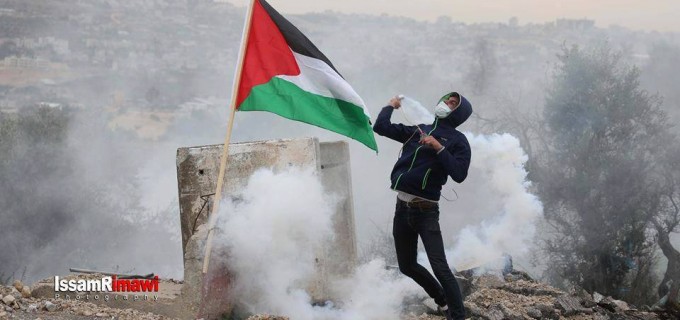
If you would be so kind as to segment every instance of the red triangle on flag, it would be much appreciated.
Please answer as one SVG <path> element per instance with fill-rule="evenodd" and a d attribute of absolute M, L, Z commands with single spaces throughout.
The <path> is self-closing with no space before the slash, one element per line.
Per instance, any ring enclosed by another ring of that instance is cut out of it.
<path fill-rule="evenodd" d="M 236 104 L 237 109 L 250 94 L 251 89 L 255 86 L 269 82 L 274 76 L 281 75 L 300 75 L 300 70 L 294 56 L 284 37 L 272 19 L 260 3 L 260 1 L 254 1 L 251 23 L 242 69 L 240 85 L 238 89 Z"/>

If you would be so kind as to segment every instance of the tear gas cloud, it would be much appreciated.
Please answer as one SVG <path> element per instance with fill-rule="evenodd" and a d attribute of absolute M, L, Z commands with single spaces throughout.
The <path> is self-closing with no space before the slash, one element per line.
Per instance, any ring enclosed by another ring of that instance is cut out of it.
<path fill-rule="evenodd" d="M 526 179 L 528 174 L 524 168 L 527 157 L 520 145 L 519 140 L 509 134 L 484 136 L 484 135 L 467 134 L 475 158 L 471 165 L 470 172 L 476 182 L 484 181 L 484 191 L 475 197 L 475 202 L 488 201 L 495 204 L 495 208 L 480 213 L 485 219 L 479 223 L 465 226 L 456 237 L 457 241 L 447 254 L 447 258 L 459 269 L 469 263 L 483 263 L 493 261 L 506 253 L 517 258 L 527 258 L 526 255 L 533 246 L 536 232 L 536 224 L 543 214 L 542 204 L 537 197 L 529 192 L 530 184 Z"/>
<path fill-rule="evenodd" d="M 339 297 L 336 306 L 313 306 L 311 297 L 305 290 L 305 284 L 311 282 L 314 275 L 315 256 L 320 244 L 333 237 L 331 219 L 336 203 L 332 195 L 326 194 L 319 178 L 310 170 L 303 171 L 296 169 L 275 174 L 271 170 L 261 169 L 252 175 L 238 202 L 225 200 L 221 206 L 220 219 L 217 224 L 220 233 L 215 242 L 230 249 L 228 263 L 235 277 L 234 291 L 239 293 L 237 301 L 251 312 L 285 315 L 295 319 L 373 319 L 398 318 L 403 297 L 415 294 L 418 290 L 412 281 L 396 275 L 394 271 L 386 270 L 384 260 L 377 259 L 359 266 L 354 274 L 343 279 L 337 279 L 332 285 L 335 296 Z"/>

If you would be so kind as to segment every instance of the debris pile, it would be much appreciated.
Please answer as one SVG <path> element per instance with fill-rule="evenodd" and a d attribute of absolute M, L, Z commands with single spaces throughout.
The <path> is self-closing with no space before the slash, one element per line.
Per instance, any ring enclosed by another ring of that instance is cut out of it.
<path fill-rule="evenodd" d="M 100 318 L 131 319 L 154 320 L 169 319 L 166 317 L 157 315 L 132 309 L 126 309 L 112 308 L 80 300 L 70 300 L 33 297 L 31 288 L 19 281 L 15 281 L 13 286 L 0 286 L 0 319 L 10 318 L 31 319 L 35 319 L 43 317 L 47 318 L 59 314 L 60 318 L 67 319 L 71 317 L 81 316 L 95 318 Z"/>
<path fill-rule="evenodd" d="M 467 275 L 464 281 L 459 281 L 462 285 L 462 291 L 468 294 L 465 299 L 465 306 L 468 318 L 473 319 L 498 320 L 553 319 L 641 319 L 647 320 L 658 319 L 677 319 L 662 309 L 652 309 L 646 306 L 638 308 L 623 301 L 603 296 L 597 293 L 589 294 L 585 291 L 568 293 L 539 282 L 535 281 L 524 272 L 514 270 L 503 275 L 499 272 L 495 274 L 489 273 L 478 276 Z M 435 316 L 422 315 L 408 319 L 432 320 L 442 318 Z"/>

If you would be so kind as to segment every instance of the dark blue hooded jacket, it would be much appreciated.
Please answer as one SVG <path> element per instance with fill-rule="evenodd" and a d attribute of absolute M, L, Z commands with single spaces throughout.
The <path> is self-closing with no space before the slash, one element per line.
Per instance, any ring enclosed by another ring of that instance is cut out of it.
<path fill-rule="evenodd" d="M 437 139 L 445 148 L 438 154 L 433 148 L 419 143 L 420 134 L 416 126 L 408 126 L 401 124 L 393 124 L 390 119 L 394 108 L 390 106 L 383 107 L 376 120 L 373 129 L 376 133 L 404 144 L 402 151 L 391 173 L 391 188 L 423 198 L 435 201 L 439 201 L 442 186 L 446 183 L 448 176 L 458 183 L 463 182 L 467 176 L 471 155 L 471 150 L 465 135 L 455 129 L 468 119 L 472 112 L 472 107 L 469 101 L 460 94 L 460 105 L 445 118 L 437 119 L 430 125 L 419 125 L 420 129 Z M 445 97 L 458 93 L 448 93 Z"/>

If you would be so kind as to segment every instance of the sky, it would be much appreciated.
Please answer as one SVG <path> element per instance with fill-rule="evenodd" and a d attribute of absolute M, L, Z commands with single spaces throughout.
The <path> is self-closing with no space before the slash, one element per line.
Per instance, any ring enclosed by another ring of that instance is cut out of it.
<path fill-rule="evenodd" d="M 455 21 L 461 21 L 467 23 L 492 22 L 506 22 L 512 17 L 517 17 L 520 24 L 545 22 L 563 18 L 579 19 L 586 18 L 595 20 L 597 25 L 601 27 L 617 25 L 636 30 L 680 32 L 680 19 L 675 18 L 680 12 L 680 1 L 676 0 L 509 0 L 351 0 L 267 0 L 270 4 L 282 13 L 296 14 L 331 10 L 345 13 L 386 14 L 393 16 L 405 16 L 420 20 L 434 21 L 440 16 L 449 16 Z M 249 0 L 220 0 L 243 6 L 247 4 Z"/>

